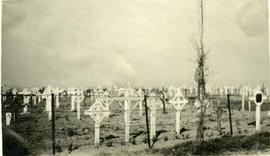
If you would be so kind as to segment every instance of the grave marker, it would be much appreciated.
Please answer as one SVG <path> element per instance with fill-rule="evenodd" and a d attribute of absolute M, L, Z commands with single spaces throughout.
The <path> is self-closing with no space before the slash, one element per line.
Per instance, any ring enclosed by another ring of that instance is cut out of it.
<path fill-rule="evenodd" d="M 261 114 L 260 116 L 261 110 L 261 104 L 262 106 L 263 102 L 266 98 L 266 96 L 264 96 L 262 92 L 258 87 L 257 90 L 256 89 L 254 96 L 250 99 L 253 99 L 255 104 L 256 104 L 256 130 L 260 130 L 260 118 Z"/>
<path fill-rule="evenodd" d="M 244 111 L 245 103 L 245 92 L 243 87 L 242 89 L 242 93 L 241 91 L 242 99 L 242 111 Z"/>
<path fill-rule="evenodd" d="M 123 108 L 124 108 L 125 127 L 125 142 L 129 142 L 130 126 L 130 114 L 131 110 L 133 110 L 139 103 L 140 102 L 136 102 L 131 108 L 131 102 L 134 101 L 140 101 L 144 99 L 141 97 L 135 97 L 134 95 L 134 91 L 130 88 L 126 89 L 122 89 L 118 92 L 118 96 L 120 96 L 124 94 L 124 97 L 118 97 L 113 99 L 119 102 L 117 103 Z M 122 105 L 121 101 L 124 101 L 124 105 Z M 120 92 L 121 90 L 121 94 Z"/>
<path fill-rule="evenodd" d="M 99 141 L 100 137 L 100 124 L 103 119 L 107 116 L 109 115 L 106 115 L 110 113 L 108 108 L 104 107 L 104 106 L 100 100 L 96 99 L 95 103 L 89 108 L 90 109 L 85 111 L 85 115 L 90 115 L 91 117 L 95 122 L 95 145 L 98 146 L 99 146 L 100 140 Z"/>
<path fill-rule="evenodd" d="M 143 114 L 143 109 L 142 104 L 143 106 L 143 100 L 142 100 L 140 101 L 139 102 L 139 115 L 142 116 Z M 137 93 L 137 94 L 139 97 L 143 97 L 144 94 L 141 88 L 140 88 L 138 92 Z"/>
<path fill-rule="evenodd" d="M 71 110 L 69 111 L 74 111 L 75 109 L 75 95 L 71 94 Z"/>
<path fill-rule="evenodd" d="M 45 110 L 48 114 L 48 121 L 51 121 L 52 117 L 52 110 L 51 112 L 52 108 L 51 105 L 53 104 L 51 103 L 51 101 L 52 103 L 51 98 L 52 100 L 51 95 L 47 95 L 46 97 L 45 95 L 46 105 Z"/>
<path fill-rule="evenodd" d="M 8 112 L 6 114 L 6 125 L 9 126 L 11 122 L 12 113 Z"/>
<path fill-rule="evenodd" d="M 252 102 L 248 101 L 249 113 L 251 110 L 251 103 Z"/>
<path fill-rule="evenodd" d="M 154 93 L 151 93 L 149 98 L 148 99 L 148 106 L 150 110 L 150 140 L 152 140 L 156 138 L 156 108 L 157 102 L 160 100 L 156 99 L 156 98 Z"/>
<path fill-rule="evenodd" d="M 189 102 L 183 97 L 183 96 L 180 89 L 178 89 L 176 94 L 175 97 L 172 98 L 169 102 L 176 110 L 176 134 L 179 135 L 180 133 L 180 121 L 181 115 L 180 113 L 182 109 L 185 105 L 185 104 Z"/>
<path fill-rule="evenodd" d="M 77 119 L 80 120 L 80 114 L 81 110 L 80 109 L 80 105 L 84 99 L 84 96 L 83 95 L 79 95 L 75 98 L 75 102 L 77 106 Z"/>
<path fill-rule="evenodd" d="M 30 101 L 28 100 L 30 100 L 30 96 L 26 95 L 30 93 L 25 89 L 22 89 L 24 90 L 20 93 L 23 95 L 23 104 L 22 105 L 24 106 L 23 111 L 21 114 L 25 114 L 28 113 L 28 105 Z"/>
<path fill-rule="evenodd" d="M 33 105 L 36 106 L 36 96 L 32 96 Z"/>

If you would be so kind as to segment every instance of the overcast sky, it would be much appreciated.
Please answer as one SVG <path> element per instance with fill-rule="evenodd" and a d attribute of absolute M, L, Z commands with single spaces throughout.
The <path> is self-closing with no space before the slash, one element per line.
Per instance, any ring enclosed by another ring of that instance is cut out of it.
<path fill-rule="evenodd" d="M 10 0 L 3 2 L 2 31 L 2 83 L 12 86 L 45 86 L 49 84 L 63 86 L 102 86 L 120 84 L 128 82 L 137 86 L 182 85 L 194 85 L 195 55 L 191 40 L 197 34 L 199 15 L 198 0 Z M 209 83 L 220 85 L 231 85 L 246 84 L 255 85 L 269 82 L 268 23 L 267 0 L 205 0 L 205 9 L 206 46 L 211 50 L 208 59 L 208 65 L 210 70 Z"/>

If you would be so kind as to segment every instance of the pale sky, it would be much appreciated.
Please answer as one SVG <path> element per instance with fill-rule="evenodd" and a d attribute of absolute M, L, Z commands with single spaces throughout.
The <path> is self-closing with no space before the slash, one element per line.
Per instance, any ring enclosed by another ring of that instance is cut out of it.
<path fill-rule="evenodd" d="M 198 0 L 8 0 L 3 3 L 2 28 L 2 84 L 24 87 L 53 85 L 74 87 L 89 86 L 109 86 L 117 84 L 124 84 L 128 81 L 137 86 L 149 86 L 194 85 L 195 55 L 191 40 L 197 35 L 199 15 Z M 210 50 L 208 57 L 208 64 L 210 71 L 208 80 L 210 84 L 225 85 L 231 85 L 248 84 L 253 85 L 265 83 L 269 85 L 269 79 L 268 26 L 267 0 L 205 0 L 205 11 L 206 45 Z"/>

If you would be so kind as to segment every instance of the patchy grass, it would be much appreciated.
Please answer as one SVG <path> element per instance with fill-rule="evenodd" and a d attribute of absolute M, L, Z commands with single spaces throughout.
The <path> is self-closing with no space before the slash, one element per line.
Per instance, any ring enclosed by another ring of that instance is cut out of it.
<path fill-rule="evenodd" d="M 223 154 L 227 152 L 248 151 L 260 150 L 264 150 L 268 148 L 270 148 L 270 132 L 260 132 L 262 133 L 258 133 L 248 136 L 241 136 L 225 137 L 212 139 L 204 142 L 198 147 L 196 151 L 192 150 L 194 149 L 194 142 L 187 142 L 180 144 L 177 145 L 171 148 L 165 148 L 157 150 L 148 151 L 148 152 L 153 153 L 165 155 L 212 155 Z"/>

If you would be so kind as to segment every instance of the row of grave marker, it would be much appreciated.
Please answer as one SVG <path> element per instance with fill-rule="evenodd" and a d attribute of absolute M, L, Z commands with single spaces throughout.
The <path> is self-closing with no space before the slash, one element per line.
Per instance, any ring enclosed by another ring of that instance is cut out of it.
<path fill-rule="evenodd" d="M 141 97 L 129 97 L 129 94 L 127 93 L 124 98 L 120 97 L 111 98 L 107 98 L 107 99 L 102 101 L 99 99 L 96 100 L 94 104 L 90 107 L 90 109 L 85 111 L 85 114 L 91 116 L 95 122 L 95 145 L 98 146 L 100 142 L 99 143 L 100 133 L 100 124 L 105 117 L 108 117 L 109 113 L 109 107 L 113 100 L 117 102 L 121 105 L 120 106 L 124 108 L 125 134 L 125 142 L 129 142 L 130 134 L 130 112 L 139 105 L 140 105 L 140 109 L 142 106 L 142 102 L 147 100 Z M 150 139 L 153 140 L 156 136 L 156 109 L 157 103 L 159 100 L 155 98 L 155 94 L 151 94 L 147 101 L 148 103 L 148 107 L 150 111 Z M 176 95 L 176 98 L 171 98 L 173 99 L 168 102 L 177 110 L 176 115 L 176 132 L 179 136 L 180 132 L 180 112 L 185 104 L 188 102 L 182 95 L 180 91 L 178 91 Z M 131 102 L 136 102 L 136 104 L 131 107 Z"/>
<path fill-rule="evenodd" d="M 98 145 L 99 143 L 99 131 L 100 123 L 104 118 L 109 116 L 109 107 L 112 102 L 116 101 L 124 108 L 125 112 L 125 141 L 127 142 L 129 141 L 130 123 L 130 111 L 139 105 L 140 109 L 142 108 L 143 97 L 129 97 L 131 93 L 125 92 L 125 97 L 120 97 L 108 98 L 110 97 L 100 98 L 96 99 L 95 103 L 90 107 L 90 109 L 85 111 L 85 114 L 91 116 L 95 122 L 95 144 Z M 182 95 L 179 89 L 175 96 L 177 98 L 173 98 L 168 102 L 177 110 L 176 115 L 176 133 L 180 135 L 180 112 L 184 105 L 188 102 Z M 156 136 L 155 132 L 156 126 L 155 122 L 156 112 L 156 104 L 158 100 L 154 98 L 156 96 L 152 93 L 149 98 L 150 120 L 151 124 L 150 137 L 152 140 Z M 259 130 L 260 128 L 260 107 L 263 102 L 266 98 L 261 91 L 257 91 L 254 97 L 249 99 L 253 99 L 257 106 L 256 109 L 256 129 Z M 71 111 L 75 110 L 74 102 L 77 104 L 77 118 L 80 119 L 80 103 L 83 101 L 84 97 L 83 95 L 79 96 L 71 96 Z M 51 120 L 52 111 L 51 110 L 51 95 L 42 96 L 46 101 L 46 106 L 45 111 L 48 112 L 48 119 Z M 10 123 L 11 113 L 6 114 L 7 119 L 7 123 Z M 59 107 L 59 95 L 55 95 L 58 100 L 58 103 L 55 99 L 56 107 Z M 132 100 L 133 101 L 137 102 L 132 108 L 130 105 Z M 24 101 L 29 101 L 26 97 L 25 95 Z M 27 112 L 27 107 L 23 110 Z M 36 96 L 39 97 L 41 96 Z"/>

